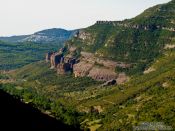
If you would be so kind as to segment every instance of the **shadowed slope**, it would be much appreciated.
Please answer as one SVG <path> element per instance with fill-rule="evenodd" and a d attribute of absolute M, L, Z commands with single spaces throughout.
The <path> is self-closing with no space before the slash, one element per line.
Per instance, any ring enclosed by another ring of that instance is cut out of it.
<path fill-rule="evenodd" d="M 58 130 L 58 129 L 65 130 L 63 129 L 67 130 L 72 129 L 70 130 L 75 130 L 75 128 L 73 128 L 60 122 L 53 118 L 41 113 L 40 111 L 34 108 L 29 105 L 27 105 L 14 98 L 8 94 L 1 90 L 0 91 L 0 122 L 1 120 L 0 127 L 2 129 L 6 129 L 6 130 L 10 128 L 15 129 L 24 129 L 22 130 L 29 129 L 47 129 Z"/>

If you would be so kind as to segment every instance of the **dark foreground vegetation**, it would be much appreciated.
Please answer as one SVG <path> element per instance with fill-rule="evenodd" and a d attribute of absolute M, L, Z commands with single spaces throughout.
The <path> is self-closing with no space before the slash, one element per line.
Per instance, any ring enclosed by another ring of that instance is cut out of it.
<path fill-rule="evenodd" d="M 1 123 L 0 130 L 3 129 L 3 130 L 14 129 L 12 130 L 19 129 L 25 130 L 32 129 L 38 129 L 57 130 L 59 129 L 64 130 L 70 130 L 68 129 L 75 130 L 80 130 L 73 127 L 66 125 L 59 121 L 47 115 L 42 113 L 37 109 L 33 107 L 29 104 L 25 104 L 20 101 L 12 96 L 1 90 L 0 91 L 0 102 L 1 106 L 0 111 L 0 119 Z"/>

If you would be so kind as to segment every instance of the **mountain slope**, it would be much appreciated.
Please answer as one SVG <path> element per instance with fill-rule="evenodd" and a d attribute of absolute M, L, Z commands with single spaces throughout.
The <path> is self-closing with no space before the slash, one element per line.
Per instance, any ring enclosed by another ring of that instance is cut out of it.
<path fill-rule="evenodd" d="M 163 50 L 166 44 L 174 44 L 175 30 L 175 25 L 174 18 L 175 20 L 174 9 L 175 4 L 173 0 L 167 4 L 158 5 L 147 10 L 143 13 L 135 18 L 129 20 L 121 21 L 97 21 L 97 23 L 87 28 L 80 30 L 76 37 L 67 42 L 67 47 L 77 47 L 81 51 L 89 52 L 94 53 L 97 57 L 102 58 L 110 59 L 111 60 L 123 62 L 127 62 L 133 65 L 132 70 L 130 68 L 131 74 L 139 72 L 144 70 L 149 64 L 151 62 L 161 54 L 163 53 Z"/>
<path fill-rule="evenodd" d="M 33 130 L 38 129 L 36 130 L 44 129 L 51 130 L 51 129 L 55 131 L 56 130 L 60 130 L 58 129 L 65 130 L 73 129 L 80 130 L 73 127 L 71 127 L 62 123 L 63 122 L 58 121 L 55 119 L 40 112 L 38 109 L 34 108 L 30 105 L 25 104 L 21 102 L 19 101 L 21 100 L 16 99 L 8 94 L 1 90 L 0 91 L 0 101 L 1 105 L 0 112 L 1 118 L 0 116 L 1 124 L 0 129 L 4 130 L 12 129 L 23 130 L 28 129 Z"/>
<path fill-rule="evenodd" d="M 91 126 L 100 125 L 100 130 L 115 130 L 113 129 L 129 130 L 133 129 L 133 126 L 137 126 L 142 122 L 164 122 L 168 126 L 175 128 L 174 110 L 174 106 L 175 102 L 174 99 L 175 71 L 174 73 L 175 65 L 175 49 L 166 49 L 164 55 L 160 56 L 155 62 L 154 61 L 148 69 L 152 68 L 154 70 L 147 72 L 143 75 L 136 76 L 132 78 L 129 82 L 123 85 L 104 87 L 100 87 L 101 83 L 96 82 L 86 78 L 75 78 L 72 76 L 57 76 L 55 71 L 47 69 L 49 65 L 45 66 L 44 62 L 29 65 L 17 70 L 17 71 L 11 73 L 12 76 L 17 80 L 16 85 L 17 85 L 16 89 L 23 86 L 23 89 L 30 89 L 40 91 L 39 96 L 43 94 L 48 98 L 54 101 L 58 101 L 66 107 L 72 106 L 80 112 L 87 112 L 86 116 L 81 116 L 81 120 L 87 120 L 84 122 L 82 121 L 82 127 L 87 128 L 91 128 Z M 88 123 L 95 120 L 100 120 L 99 122 L 88 126 Z"/>
<path fill-rule="evenodd" d="M 144 25 L 149 25 L 147 24 L 155 26 L 158 25 L 162 27 L 169 27 L 169 28 L 173 27 L 173 28 L 175 27 L 174 22 L 175 17 L 174 15 L 175 1 L 173 0 L 167 4 L 158 5 L 154 7 L 150 8 L 146 10 L 140 15 L 136 17 L 133 19 L 133 23 L 138 23 Z"/>
<path fill-rule="evenodd" d="M 175 128 L 175 124 L 174 114 L 175 116 L 174 107 L 175 103 L 174 98 L 175 90 L 174 92 L 175 83 L 174 76 L 175 72 L 174 71 L 175 65 L 174 61 L 175 57 L 175 50 L 169 51 L 163 56 L 158 59 L 150 68 L 154 68 L 154 71 L 133 79 L 133 80 L 124 86 L 123 91 L 117 94 L 110 94 L 109 96 L 105 96 L 99 99 L 102 101 L 104 99 L 109 101 L 115 103 L 115 105 L 109 105 L 108 107 L 109 111 L 106 113 L 108 114 L 104 120 L 104 125 L 103 130 L 110 128 L 113 129 L 130 130 L 133 126 L 137 126 L 143 122 L 162 122 L 171 129 Z M 98 104 L 102 104 L 99 100 Z M 111 118 L 110 120 L 107 118 Z"/>

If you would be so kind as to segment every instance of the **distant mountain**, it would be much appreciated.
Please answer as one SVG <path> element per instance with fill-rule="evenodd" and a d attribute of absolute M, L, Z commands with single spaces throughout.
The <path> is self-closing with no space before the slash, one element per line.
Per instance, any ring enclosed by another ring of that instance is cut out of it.
<path fill-rule="evenodd" d="M 69 31 L 64 29 L 57 28 L 59 29 L 56 28 L 52 28 L 54 29 L 49 29 L 37 32 L 19 41 L 22 42 L 26 41 L 35 42 L 40 42 L 44 43 L 58 41 L 63 42 L 69 39 L 75 34 L 76 30 L 73 30 Z"/>
<path fill-rule="evenodd" d="M 0 37 L 0 40 L 8 42 L 33 42 L 40 43 L 57 42 L 64 42 L 69 39 L 75 34 L 77 30 L 71 30 L 69 31 L 64 29 L 58 28 L 54 28 L 52 29 L 48 29 L 41 31 L 35 33 L 30 35 L 15 36 L 9 37 Z"/>
<path fill-rule="evenodd" d="M 49 51 L 55 51 L 59 48 L 63 47 L 65 41 L 72 38 L 72 37 L 76 32 L 76 30 L 69 31 L 62 29 L 47 29 L 49 30 L 45 30 L 37 32 L 31 35 L 21 36 L 4 37 L 0 37 L 0 69 L 13 69 L 18 68 L 24 65 L 28 64 L 32 62 L 38 61 L 44 59 L 44 54 Z"/>
<path fill-rule="evenodd" d="M 17 42 L 30 36 L 31 35 L 20 35 L 22 36 L 18 36 L 4 37 L 0 37 L 0 40 L 7 42 Z"/>

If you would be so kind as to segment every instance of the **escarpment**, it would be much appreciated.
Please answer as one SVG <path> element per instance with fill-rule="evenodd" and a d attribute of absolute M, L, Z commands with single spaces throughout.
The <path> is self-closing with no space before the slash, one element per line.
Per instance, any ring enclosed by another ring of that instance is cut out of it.
<path fill-rule="evenodd" d="M 61 63 L 61 62 L 63 58 L 63 54 L 61 53 L 53 53 L 50 58 L 51 67 L 52 69 L 57 67 L 58 64 Z"/>
<path fill-rule="evenodd" d="M 46 62 L 49 62 L 51 59 L 51 57 L 53 53 L 52 52 L 48 52 L 46 55 Z"/>
<path fill-rule="evenodd" d="M 74 55 L 78 48 L 69 46 L 66 50 L 62 48 L 57 52 L 51 53 L 53 52 L 48 52 L 46 55 L 46 62 L 50 61 L 50 68 L 56 70 L 58 74 L 65 75 L 68 73 L 72 73 L 74 76 L 75 77 L 89 77 L 93 79 L 98 81 L 102 81 L 110 83 L 106 85 L 111 85 L 111 83 L 107 81 L 116 81 L 116 82 L 112 82 L 112 84 L 116 84 L 118 78 L 119 78 L 120 75 L 115 72 L 115 68 L 118 66 L 119 67 L 125 68 L 130 67 L 130 64 L 126 64 L 122 62 L 117 62 L 110 60 L 96 57 L 93 53 L 81 51 L 79 57 L 77 57 Z"/>
<path fill-rule="evenodd" d="M 76 59 L 73 57 L 66 55 L 68 56 L 63 55 L 64 51 L 64 48 L 62 48 L 57 52 L 53 52 L 55 53 L 49 52 L 46 54 L 46 62 L 50 61 L 50 67 L 51 65 L 50 69 L 56 69 L 58 74 L 66 74 L 68 72 L 72 72 L 73 70 L 73 66 L 76 62 Z"/>
<path fill-rule="evenodd" d="M 46 62 L 50 61 L 51 69 L 56 69 L 58 74 L 63 74 L 72 73 L 76 77 L 89 77 L 96 80 L 101 81 L 108 82 L 104 85 L 110 85 L 114 83 L 122 84 L 129 80 L 127 74 L 131 76 L 144 73 L 145 69 L 157 58 L 166 50 L 170 49 L 174 49 L 174 35 L 175 28 L 174 15 L 169 12 L 174 12 L 174 0 L 170 3 L 172 8 L 168 9 L 167 10 L 166 5 L 160 5 L 150 9 L 146 10 L 140 15 L 132 19 L 128 19 L 123 21 L 98 21 L 93 25 L 87 28 L 81 29 L 77 31 L 74 35 L 74 37 L 66 42 L 64 47 L 57 52 L 51 52 L 46 55 Z M 150 14 L 150 10 L 154 12 L 153 14 Z"/>
<path fill-rule="evenodd" d="M 73 70 L 73 65 L 77 62 L 75 58 L 66 56 L 64 57 L 62 57 L 62 59 L 58 65 L 57 66 L 57 73 L 60 74 L 66 74 L 68 72 L 72 72 Z"/>

